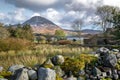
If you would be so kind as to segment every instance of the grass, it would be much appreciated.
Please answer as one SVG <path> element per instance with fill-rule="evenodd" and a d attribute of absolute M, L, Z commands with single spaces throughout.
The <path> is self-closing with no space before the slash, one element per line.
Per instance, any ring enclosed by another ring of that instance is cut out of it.
<path fill-rule="evenodd" d="M 75 47 L 68 45 L 58 45 L 42 44 L 38 44 L 40 45 L 36 45 L 34 49 L 32 50 L 16 51 L 18 52 L 12 51 L 4 52 L 0 52 L 0 66 L 2 66 L 5 68 L 3 69 L 8 69 L 9 66 L 16 64 L 23 64 L 23 65 L 32 67 L 36 64 L 41 64 L 47 59 L 45 58 L 51 57 L 57 54 L 61 54 L 61 55 L 73 57 L 77 56 L 81 53 L 88 53 L 92 51 L 93 50 L 87 47 L 81 47 L 73 46 Z"/>

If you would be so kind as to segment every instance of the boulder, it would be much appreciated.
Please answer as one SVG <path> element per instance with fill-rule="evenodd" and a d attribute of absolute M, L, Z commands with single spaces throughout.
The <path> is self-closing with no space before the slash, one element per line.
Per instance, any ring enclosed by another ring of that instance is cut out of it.
<path fill-rule="evenodd" d="M 117 54 L 116 55 L 117 59 L 120 59 L 120 53 L 119 53 Z"/>
<path fill-rule="evenodd" d="M 61 55 L 57 55 L 53 57 L 52 56 L 52 60 L 51 58 L 53 64 L 56 65 L 62 65 L 60 64 L 64 63 L 64 57 Z"/>
<path fill-rule="evenodd" d="M 63 72 L 60 66 L 55 66 L 54 69 L 57 75 L 58 74 L 60 77 L 64 75 L 64 70 Z"/>
<path fill-rule="evenodd" d="M 105 77 L 107 76 L 107 73 L 106 72 L 102 72 L 102 76 Z"/>
<path fill-rule="evenodd" d="M 49 68 L 45 68 L 41 67 L 40 69 L 39 67 L 38 74 L 38 80 L 56 80 L 56 75 L 55 70 L 53 70 Z"/>
<path fill-rule="evenodd" d="M 20 69 L 16 71 L 16 76 L 15 74 L 16 78 L 15 80 L 29 80 L 28 73 L 27 74 L 28 70 L 23 68 L 24 69 Z"/>
<path fill-rule="evenodd" d="M 119 75 L 117 74 L 113 74 L 113 80 L 118 80 L 119 79 Z"/>
<path fill-rule="evenodd" d="M 117 49 L 112 49 L 112 53 L 114 54 L 118 54 L 119 52 L 119 50 Z"/>
<path fill-rule="evenodd" d="M 118 75 L 120 79 L 120 71 L 118 69 Z"/>
<path fill-rule="evenodd" d="M 96 67 L 95 66 L 92 70 L 92 75 L 95 77 L 99 76 L 103 73 L 100 71 L 101 70 Z"/>
<path fill-rule="evenodd" d="M 104 53 L 102 54 L 106 53 L 109 53 L 109 49 L 104 47 L 102 47 L 98 49 L 97 53 L 101 53 L 99 54 Z"/>
<path fill-rule="evenodd" d="M 117 63 L 117 59 L 115 54 L 109 54 L 108 56 L 104 56 L 103 61 L 103 65 L 107 67 L 111 67 L 111 68 L 115 67 Z"/>
<path fill-rule="evenodd" d="M 31 80 L 36 80 L 37 78 L 37 72 L 34 70 L 28 70 L 28 75 L 30 79 Z"/>
<path fill-rule="evenodd" d="M 2 68 L 4 67 L 0 66 L 0 72 L 4 69 Z"/>
<path fill-rule="evenodd" d="M 12 65 L 14 66 L 10 66 L 8 70 L 9 71 L 13 73 L 14 75 L 15 73 L 15 71 L 24 67 L 24 65 Z"/>
<path fill-rule="evenodd" d="M 48 68 L 53 68 L 54 66 L 51 60 L 49 59 L 48 59 L 43 63 L 43 67 Z"/>
<path fill-rule="evenodd" d="M 110 51 L 110 50 L 104 47 L 102 47 L 96 52 L 100 54 L 100 57 L 101 63 L 102 61 L 105 57 L 109 55 Z"/>
<path fill-rule="evenodd" d="M 69 77 L 64 80 L 76 80 L 78 79 L 72 76 Z"/>
<path fill-rule="evenodd" d="M 7 80 L 9 79 L 0 78 L 0 80 Z"/>
<path fill-rule="evenodd" d="M 84 78 L 79 76 L 77 79 L 78 80 L 86 80 Z"/>
<path fill-rule="evenodd" d="M 78 73 L 79 76 L 81 76 L 85 75 L 85 71 L 84 70 L 80 70 Z"/>

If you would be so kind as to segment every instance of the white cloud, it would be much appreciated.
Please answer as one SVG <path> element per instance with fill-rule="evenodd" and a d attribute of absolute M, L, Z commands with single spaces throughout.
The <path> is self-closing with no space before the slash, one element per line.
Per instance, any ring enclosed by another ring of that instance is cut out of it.
<path fill-rule="evenodd" d="M 15 10 L 17 11 L 6 13 L 7 14 L 1 13 L 0 14 L 0 22 L 7 24 L 14 24 L 23 22 L 26 18 L 23 12 L 26 10 L 21 8 L 19 9 Z"/>
<path fill-rule="evenodd" d="M 92 21 L 95 15 L 96 7 L 100 5 L 106 5 L 119 6 L 120 8 L 120 0 L 4 0 L 7 2 L 17 7 L 22 7 L 26 9 L 32 10 L 34 12 L 34 11 L 37 12 L 41 12 L 39 13 L 35 13 L 32 15 L 32 17 L 35 16 L 42 16 L 52 21 L 58 25 L 65 27 L 70 27 L 70 23 L 76 19 L 83 19 L 87 24 Z M 4 14 L 0 14 L 0 16 L 3 20 L 3 18 L 8 18 L 5 20 L 10 19 L 8 20 L 12 22 L 13 23 L 17 22 L 21 22 L 25 20 L 27 18 L 24 15 L 24 10 L 19 9 L 15 11 L 10 14 L 5 14 L 9 16 L 5 17 L 7 16 L 4 16 Z M 31 18 L 31 15 L 29 15 L 30 16 Z"/>
<path fill-rule="evenodd" d="M 62 13 L 61 13 L 58 11 L 52 8 L 49 8 L 46 10 L 45 17 L 53 21 L 57 21 L 57 22 L 61 20 L 62 18 Z"/>
<path fill-rule="evenodd" d="M 41 16 L 40 13 L 35 13 L 30 17 L 37 16 Z"/>
<path fill-rule="evenodd" d="M 117 6 L 120 7 L 120 0 L 104 0 L 104 4 L 107 5 Z"/>
<path fill-rule="evenodd" d="M 6 15 L 4 13 L 0 13 L 0 19 L 3 20 L 4 19 Z"/>
<path fill-rule="evenodd" d="M 14 16 L 12 16 L 15 20 L 20 21 L 26 20 L 25 19 L 25 15 L 24 17 L 23 12 L 26 10 L 22 9 L 19 9 L 13 12 Z"/>
<path fill-rule="evenodd" d="M 53 4 L 58 0 L 25 0 L 29 3 L 41 5 L 49 5 Z"/>

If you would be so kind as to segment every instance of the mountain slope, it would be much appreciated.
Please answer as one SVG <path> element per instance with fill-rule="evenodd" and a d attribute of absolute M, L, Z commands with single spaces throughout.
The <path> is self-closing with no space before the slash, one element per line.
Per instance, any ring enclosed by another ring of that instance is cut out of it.
<path fill-rule="evenodd" d="M 55 32 L 55 30 L 61 29 L 61 28 L 49 20 L 40 16 L 35 16 L 31 18 L 23 23 L 22 25 L 28 24 L 31 25 L 34 33 L 38 33 L 49 34 L 47 33 L 54 34 Z"/>

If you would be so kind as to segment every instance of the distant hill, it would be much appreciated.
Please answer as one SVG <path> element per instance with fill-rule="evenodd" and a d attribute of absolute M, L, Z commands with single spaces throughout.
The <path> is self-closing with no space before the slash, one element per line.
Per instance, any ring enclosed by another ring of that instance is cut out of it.
<path fill-rule="evenodd" d="M 35 16 L 31 18 L 23 23 L 22 25 L 28 24 L 31 25 L 34 33 L 40 33 L 49 34 L 47 33 L 51 34 L 54 34 L 55 32 L 55 30 L 61 29 L 61 28 L 49 20 L 40 16 Z"/>
<path fill-rule="evenodd" d="M 99 30 L 97 30 L 89 29 L 85 29 L 81 31 L 83 35 L 86 34 L 92 34 L 90 35 L 99 34 L 103 32 Z M 75 34 L 75 33 L 79 31 L 75 30 L 68 30 L 64 29 L 68 34 L 71 33 Z"/>
<path fill-rule="evenodd" d="M 103 32 L 99 30 L 86 29 L 84 29 L 83 31 L 82 29 L 82 33 L 91 34 L 98 34 Z"/>

